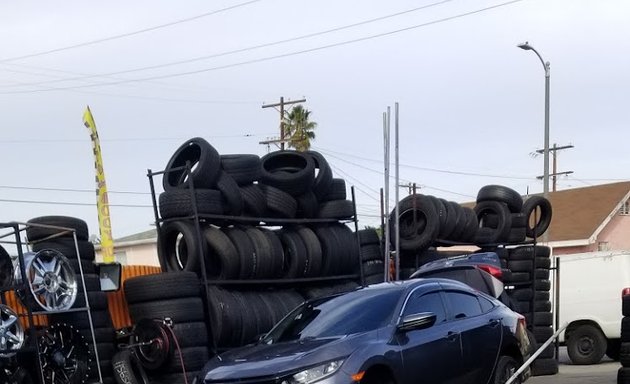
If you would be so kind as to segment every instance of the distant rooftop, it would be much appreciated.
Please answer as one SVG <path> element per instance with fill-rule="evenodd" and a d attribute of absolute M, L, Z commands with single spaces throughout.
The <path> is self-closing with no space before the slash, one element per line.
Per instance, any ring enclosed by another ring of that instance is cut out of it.
<path fill-rule="evenodd" d="M 153 228 L 153 229 L 119 238 L 114 240 L 115 243 L 124 242 L 137 241 L 157 238 L 157 233 L 155 228 Z"/>

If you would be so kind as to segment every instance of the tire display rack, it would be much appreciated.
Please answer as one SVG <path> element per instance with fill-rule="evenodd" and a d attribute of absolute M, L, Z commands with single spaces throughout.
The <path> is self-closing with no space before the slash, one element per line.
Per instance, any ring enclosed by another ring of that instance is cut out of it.
<path fill-rule="evenodd" d="M 229 279 L 221 280 L 208 278 L 206 267 L 206 255 L 203 250 L 202 244 L 203 240 L 201 222 L 220 223 L 225 226 L 232 225 L 247 224 L 264 227 L 295 225 L 343 223 L 354 223 L 354 235 L 358 250 L 360 245 L 356 207 L 355 191 L 353 185 L 350 189 L 351 194 L 353 213 L 351 218 L 341 220 L 329 218 L 282 218 L 239 216 L 212 214 L 199 214 L 197 205 L 195 188 L 191 176 L 192 168 L 189 161 L 184 166 L 171 168 L 169 170 L 155 171 L 147 168 L 147 175 L 149 182 L 157 235 L 158 257 L 162 266 L 165 259 L 162 235 L 162 224 L 173 221 L 193 221 L 195 227 L 197 244 L 202 253 L 200 260 L 201 283 L 206 297 L 212 293 L 208 290 L 213 286 L 241 286 L 270 285 L 275 286 L 298 285 L 348 280 L 359 280 L 359 285 L 364 285 L 364 276 L 363 265 L 360 252 L 357 253 L 358 274 L 349 274 L 332 276 L 314 277 L 286 278 L 258 279 Z M 192 215 L 179 217 L 172 217 L 165 219 L 160 217 L 156 195 L 154 176 L 165 176 L 168 172 L 185 171 L 187 189 L 190 194 L 192 209 Z M 212 335 L 211 324 L 207 321 L 209 345 L 212 352 L 217 353 L 227 349 L 219 349 Z M 208 300 L 204 300 L 204 309 L 207 315 L 209 313 Z"/>
<path fill-rule="evenodd" d="M 20 237 L 21 233 L 27 229 L 35 227 L 54 232 L 55 233 L 36 242 L 53 239 L 65 235 L 72 234 L 77 252 L 79 254 L 75 229 L 51 225 L 16 222 L 0 222 L 0 231 L 6 231 L 0 234 L 0 243 L 11 244 L 17 248 L 17 262 L 14 267 L 19 269 L 21 282 L 17 283 L 13 280 L 11 286 L 3 287 L 0 297 L 1 304 L 7 305 L 7 292 L 12 290 L 16 292 L 20 290 L 26 292 L 21 299 L 26 313 L 18 313 L 19 318 L 25 319 L 26 324 L 24 345 L 18 350 L 0 350 L 0 354 L 13 352 L 16 356 L 6 357 L 0 357 L 0 368 L 8 359 L 10 364 L 14 363 L 14 359 L 30 354 L 35 356 L 31 364 L 36 372 L 36 383 L 45 384 L 44 372 L 42 362 L 42 351 L 39 345 L 39 337 L 42 331 L 36 326 L 35 316 L 43 316 L 57 314 L 87 312 L 91 339 L 91 343 L 96 346 L 96 341 L 88 296 L 85 283 L 83 268 L 79 261 L 79 272 L 76 277 L 81 283 L 84 305 L 63 310 L 34 310 L 38 305 L 30 291 L 29 282 L 27 278 L 25 255 L 23 251 L 26 245 L 29 244 L 28 239 L 24 242 Z M 103 380 L 100 365 L 96 364 L 98 371 L 98 382 L 102 384 Z M 94 348 L 94 360 L 99 361 L 98 350 Z"/>

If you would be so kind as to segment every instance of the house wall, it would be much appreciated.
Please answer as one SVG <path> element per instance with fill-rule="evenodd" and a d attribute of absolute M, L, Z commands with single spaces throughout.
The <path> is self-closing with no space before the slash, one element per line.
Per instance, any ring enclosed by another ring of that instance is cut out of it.
<path fill-rule="evenodd" d="M 123 245 L 115 246 L 116 261 L 121 263 L 123 265 L 132 265 L 159 266 L 159 263 L 156 243 L 150 243 L 127 245 Z M 101 251 L 97 249 L 96 261 L 102 261 Z"/>
<path fill-rule="evenodd" d="M 554 255 L 561 255 L 602 251 L 623 251 L 630 250 L 630 215 L 624 215 L 616 214 L 610 221 L 602 231 L 594 243 L 586 246 L 564 247 L 554 247 L 553 250 Z"/>

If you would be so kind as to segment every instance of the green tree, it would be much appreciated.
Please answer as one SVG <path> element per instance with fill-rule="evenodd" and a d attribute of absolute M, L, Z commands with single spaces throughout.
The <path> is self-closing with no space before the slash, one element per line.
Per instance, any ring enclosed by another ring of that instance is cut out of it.
<path fill-rule="evenodd" d="M 302 105 L 295 105 L 287 115 L 284 120 L 285 134 L 288 139 L 288 147 L 293 148 L 298 151 L 306 151 L 310 149 L 311 145 L 311 140 L 315 140 L 315 134 L 314 130 L 317 126 L 317 123 L 309 120 L 311 112 L 303 107 Z"/>

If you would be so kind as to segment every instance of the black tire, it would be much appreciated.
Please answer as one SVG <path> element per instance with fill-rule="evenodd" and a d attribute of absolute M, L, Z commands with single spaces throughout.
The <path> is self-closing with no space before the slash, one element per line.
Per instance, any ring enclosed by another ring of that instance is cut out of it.
<path fill-rule="evenodd" d="M 272 246 L 268 238 L 260 229 L 251 227 L 244 229 L 253 246 L 256 256 L 256 263 L 253 276 L 257 278 L 267 278 L 272 277 L 274 273 L 272 263 L 273 263 Z"/>
<path fill-rule="evenodd" d="M 534 261 L 535 268 L 542 268 L 547 269 L 551 268 L 551 259 L 548 257 L 536 257 Z"/>
<path fill-rule="evenodd" d="M 216 183 L 216 187 L 221 193 L 222 198 L 224 202 L 224 212 L 233 216 L 238 216 L 242 214 L 244 204 L 243 202 L 238 184 L 234 180 L 227 172 L 220 172 L 218 179 Z"/>
<path fill-rule="evenodd" d="M 531 310 L 531 301 L 513 301 L 514 306 L 513 310 L 522 314 L 529 313 Z M 551 312 L 551 305 L 550 301 L 535 301 L 534 306 L 534 311 L 539 312 Z"/>
<path fill-rule="evenodd" d="M 620 361 L 623 367 L 630 367 L 630 342 L 623 342 L 623 340 L 620 344 L 620 351 L 619 353 Z"/>
<path fill-rule="evenodd" d="M 28 220 L 27 224 L 40 224 L 74 229 L 76 234 L 77 240 L 87 241 L 89 237 L 88 227 L 86 222 L 78 218 L 63 216 L 41 216 Z M 53 235 L 60 235 L 60 237 L 66 237 L 73 238 L 73 232 L 66 233 L 62 230 L 53 228 L 48 228 L 32 226 L 26 226 L 26 234 L 29 242 L 40 240 Z"/>
<path fill-rule="evenodd" d="M 531 324 L 535 326 L 551 326 L 553 322 L 553 314 L 549 312 L 537 312 L 531 313 L 532 312 L 522 314 L 525 316 L 527 324 Z"/>
<path fill-rule="evenodd" d="M 630 295 L 624 295 L 622 298 L 622 315 L 625 316 L 630 316 Z"/>
<path fill-rule="evenodd" d="M 89 318 L 87 312 L 76 312 L 72 313 L 64 313 L 49 315 L 50 323 L 65 323 L 79 329 L 86 329 L 90 327 Z M 111 328 L 113 327 L 109 311 L 105 310 L 92 310 L 90 313 L 92 318 L 93 328 Z"/>
<path fill-rule="evenodd" d="M 210 226 L 206 228 L 203 235 L 208 247 L 208 251 L 205 262 L 207 278 L 221 280 L 238 278 L 240 271 L 240 265 L 239 254 L 237 249 L 232 242 L 229 237 L 218 228 Z"/>
<path fill-rule="evenodd" d="M 131 319 L 136 323 L 142 319 L 158 319 L 171 318 L 175 323 L 188 322 L 195 322 L 204 320 L 203 302 L 200 298 L 189 297 L 156 301 L 135 303 L 128 306 Z"/>
<path fill-rule="evenodd" d="M 504 274 L 503 277 L 504 282 L 509 283 L 520 283 L 527 282 L 531 281 L 531 277 L 530 273 L 526 272 L 515 272 L 508 270 L 510 273 L 507 275 Z"/>
<path fill-rule="evenodd" d="M 478 203 L 485 201 L 495 201 L 505 203 L 510 210 L 510 212 L 516 213 L 521 212 L 523 204 L 523 199 L 519 193 L 507 187 L 499 185 L 488 185 L 481 188 L 478 193 L 476 201 Z"/>
<path fill-rule="evenodd" d="M 537 279 L 548 280 L 550 276 L 550 269 L 538 268 L 536 269 L 535 270 L 535 278 Z"/>
<path fill-rule="evenodd" d="M 516 243 L 520 243 L 526 240 L 526 229 L 523 227 L 512 227 L 509 232 L 507 239 L 507 242 L 512 244 Z"/>
<path fill-rule="evenodd" d="M 552 343 L 542 350 L 538 357 L 540 359 L 547 359 L 554 358 L 555 356 L 555 347 Z M 537 344 L 537 349 L 543 345 L 539 343 L 538 343 Z"/>
<path fill-rule="evenodd" d="M 552 210 L 551 203 L 545 198 L 541 196 L 531 196 L 524 202 L 522 210 L 527 219 L 527 236 L 531 238 L 538 238 L 544 234 L 550 225 L 552 217 Z M 540 208 L 540 216 L 536 222 L 535 213 Z"/>
<path fill-rule="evenodd" d="M 243 215 L 247 216 L 260 218 L 265 216 L 267 209 L 267 203 L 265 195 L 261 189 L 258 184 L 251 184 L 240 187 L 240 192 L 243 202 Z"/>
<path fill-rule="evenodd" d="M 509 356 L 500 356 L 496 364 L 496 365 L 491 383 L 496 384 L 503 384 L 519 369 L 519 364 L 513 357 Z M 517 379 L 517 383 L 521 383 L 521 379 Z"/>
<path fill-rule="evenodd" d="M 364 246 L 361 246 L 360 250 L 361 256 L 361 261 L 364 262 L 374 260 L 384 260 L 383 253 L 380 245 L 368 245 Z"/>
<path fill-rule="evenodd" d="M 615 361 L 620 361 L 621 347 L 621 343 L 620 339 L 608 339 L 607 341 L 606 356 Z"/>
<path fill-rule="evenodd" d="M 508 258 L 512 260 L 532 260 L 536 257 L 545 258 L 549 258 L 550 254 L 550 248 L 545 246 L 520 246 L 510 250 Z"/>
<path fill-rule="evenodd" d="M 620 336 L 622 341 L 626 342 L 630 342 L 630 317 L 623 317 L 621 323 L 621 334 Z"/>
<path fill-rule="evenodd" d="M 76 246 L 73 238 L 56 238 L 54 239 L 33 244 L 32 248 L 35 253 L 45 249 L 54 249 L 61 253 L 69 259 L 78 259 L 77 252 L 77 245 L 79 250 L 80 259 L 83 260 L 91 261 L 95 260 L 95 251 L 94 246 L 91 242 L 85 241 L 77 241 Z"/>
<path fill-rule="evenodd" d="M 342 268 L 343 260 L 343 256 L 340 252 L 340 246 L 337 239 L 328 226 L 320 226 L 312 228 L 318 239 L 322 249 L 322 268 L 321 275 L 325 277 L 330 276 L 338 275 Z"/>
<path fill-rule="evenodd" d="M 572 362 L 578 365 L 586 365 L 595 364 L 599 362 L 605 354 L 607 347 L 607 340 L 601 331 L 595 326 L 586 324 L 578 327 L 570 333 L 566 342 L 567 346 L 567 352 Z"/>
<path fill-rule="evenodd" d="M 513 272 L 525 272 L 530 273 L 533 269 L 533 262 L 530 260 L 508 260 L 508 268 Z"/>
<path fill-rule="evenodd" d="M 458 203 L 450 201 L 448 204 L 447 209 L 449 217 L 448 220 L 452 220 L 453 224 L 453 229 L 448 236 L 447 240 L 455 241 L 459 241 L 460 236 L 464 232 L 465 228 L 465 222 L 466 220 L 464 212 L 462 208 Z"/>
<path fill-rule="evenodd" d="M 244 230 L 234 227 L 229 228 L 223 228 L 222 230 L 227 236 L 235 247 L 238 253 L 239 263 L 240 267 L 239 274 L 239 279 L 248 279 L 253 277 L 257 262 L 257 256 L 251 241 Z"/>
<path fill-rule="evenodd" d="M 205 346 L 209 345 L 208 344 L 207 324 L 204 322 L 189 322 L 185 323 L 178 323 L 174 324 L 172 329 L 177 339 L 178 344 L 182 348 Z"/>
<path fill-rule="evenodd" d="M 238 185 L 245 185 L 253 183 L 255 181 L 259 180 L 261 169 L 261 161 L 259 156 L 252 154 L 229 154 L 220 156 L 222 170 L 230 175 Z"/>
<path fill-rule="evenodd" d="M 194 215 L 194 207 L 190 190 L 182 189 L 174 189 L 176 190 L 165 191 L 159 195 L 159 206 L 160 216 L 164 218 L 185 217 Z M 197 209 L 197 213 L 202 214 L 215 214 L 220 215 L 224 213 L 224 209 L 221 196 L 221 192 L 217 190 L 207 189 L 195 189 L 194 193 Z"/>
<path fill-rule="evenodd" d="M 530 288 L 519 288 L 521 289 L 516 289 L 509 291 L 508 290 L 508 294 L 513 300 L 524 301 L 530 300 L 533 298 L 534 294 L 533 290 Z"/>
<path fill-rule="evenodd" d="M 363 272 L 364 276 L 375 275 L 381 274 L 382 276 L 384 273 L 384 264 L 383 260 L 371 260 L 373 261 L 369 261 L 362 263 Z"/>
<path fill-rule="evenodd" d="M 161 244 L 162 250 L 160 263 L 162 270 L 167 272 L 178 271 L 186 271 L 199 272 L 201 268 L 201 259 L 207 252 L 206 241 L 199 242 L 195 225 L 188 221 L 172 221 L 164 224 L 161 228 Z M 181 234 L 181 240 L 178 239 Z M 201 248 L 198 247 L 201 242 Z"/>
<path fill-rule="evenodd" d="M 311 156 L 314 162 L 315 168 L 318 170 L 314 181 L 312 189 L 314 193 L 318 200 L 322 200 L 322 199 L 329 191 L 331 187 L 333 179 L 333 174 L 332 170 L 324 156 L 318 152 L 314 151 L 307 151 L 306 154 Z"/>
<path fill-rule="evenodd" d="M 266 228 L 259 228 L 267 238 L 269 242 L 271 249 L 270 267 L 271 272 L 270 276 L 274 278 L 281 277 L 283 273 L 283 266 L 285 262 L 284 260 L 285 258 L 284 251 L 282 243 L 276 234 L 277 233 Z"/>
<path fill-rule="evenodd" d="M 300 195 L 311 189 L 314 183 L 315 169 L 315 164 L 312 156 L 296 151 L 276 151 L 263 156 L 261 160 L 261 180 L 264 184 L 272 186 L 282 190 L 294 196 Z"/>
<path fill-rule="evenodd" d="M 296 216 L 303 218 L 313 218 L 317 217 L 319 207 L 319 203 L 317 197 L 312 191 L 308 191 L 300 196 L 295 197 L 297 204 L 297 211 Z"/>
<path fill-rule="evenodd" d="M 271 217 L 288 218 L 295 218 L 297 211 L 297 202 L 295 198 L 281 190 L 272 186 L 261 184 L 258 185 L 262 190 L 265 196 L 266 204 L 268 212 Z"/>
<path fill-rule="evenodd" d="M 358 231 L 359 241 L 359 242 L 361 246 L 368 245 L 379 245 L 380 247 L 380 239 L 376 230 L 371 228 L 365 228 L 367 229 L 360 230 Z"/>
<path fill-rule="evenodd" d="M 106 327 L 102 328 L 94 328 L 94 338 L 96 339 L 96 343 L 109 343 L 111 344 L 115 342 L 116 330 L 112 327 Z M 92 344 L 92 334 L 90 328 L 80 329 L 79 330 L 81 333 L 88 342 L 90 344 Z"/>
<path fill-rule="evenodd" d="M 241 345 L 242 341 L 241 330 L 245 331 L 245 321 L 251 317 L 251 308 L 249 309 L 244 305 L 239 305 L 237 298 L 241 295 L 236 292 L 234 294 L 221 288 L 212 285 L 208 290 L 207 303 L 208 301 L 208 312 L 209 320 L 212 325 L 211 329 L 213 339 L 215 340 L 217 347 L 231 347 Z"/>
<path fill-rule="evenodd" d="M 297 227 L 297 231 L 304 243 L 307 255 L 307 263 L 305 277 L 311 277 L 320 276 L 322 271 L 322 248 L 316 234 L 309 228 L 301 226 Z"/>
<path fill-rule="evenodd" d="M 108 306 L 107 293 L 98 291 L 94 291 L 92 292 L 88 292 L 88 298 L 89 306 L 91 310 L 108 310 Z M 72 308 L 81 308 L 86 307 L 85 297 L 82 290 L 78 290 L 76 298 Z"/>
<path fill-rule="evenodd" d="M 346 184 L 344 179 L 334 178 L 333 177 L 330 188 L 326 194 L 321 199 L 322 202 L 326 201 L 337 200 L 346 200 L 347 198 Z"/>
<path fill-rule="evenodd" d="M 84 274 L 96 274 L 96 267 L 93 261 L 87 260 L 83 260 L 69 259 L 68 261 L 74 272 L 78 275 L 79 275 L 82 268 L 83 273 Z M 79 266 L 79 264 L 81 266 L 81 270 Z"/>
<path fill-rule="evenodd" d="M 173 170 L 176 168 L 185 167 L 188 161 L 191 167 L 190 177 L 195 188 L 211 189 L 215 186 L 221 167 L 221 160 L 218 152 L 205 140 L 201 138 L 193 138 L 188 140 L 178 148 L 169 160 L 167 164 L 163 178 L 163 187 L 165 191 L 171 190 L 177 188 L 184 188 L 188 186 L 186 169 Z"/>
<path fill-rule="evenodd" d="M 617 383 L 620 384 L 630 384 L 630 369 L 623 367 L 621 367 L 617 372 Z"/>
<path fill-rule="evenodd" d="M 474 243 L 481 244 L 493 244 L 507 241 L 511 225 L 511 219 L 510 212 L 506 204 L 496 201 L 483 201 L 475 205 L 474 211 L 475 209 L 480 226 L 484 228 L 491 228 L 493 231 L 479 231 Z M 497 218 L 497 227 L 490 227 L 486 222 L 484 217 L 488 215 L 495 215 Z"/>
<path fill-rule="evenodd" d="M 544 280 L 540 279 L 542 280 L 536 280 L 535 283 L 535 290 L 538 291 L 550 291 L 551 287 L 551 284 L 549 280 Z"/>
<path fill-rule="evenodd" d="M 464 226 L 466 227 L 460 236 L 462 242 L 470 243 L 474 241 L 476 237 L 477 232 L 479 228 L 479 224 L 476 213 L 470 208 L 466 207 L 462 207 L 464 214 L 465 222 Z"/>
<path fill-rule="evenodd" d="M 533 327 L 532 331 L 534 335 L 534 337 L 537 343 L 542 343 L 546 342 L 549 338 L 553 336 L 554 331 L 552 327 Z"/>
<path fill-rule="evenodd" d="M 349 227 L 343 224 L 330 224 L 330 229 L 336 238 L 340 248 L 339 250 L 341 258 L 341 274 L 358 273 L 358 269 L 360 261 L 360 252 L 357 241 L 356 234 L 351 231 Z"/>
<path fill-rule="evenodd" d="M 426 196 L 418 194 L 405 197 L 399 203 L 399 218 L 395 218 L 395 209 L 390 215 L 390 233 L 394 233 L 396 220 L 399 219 L 400 235 L 400 248 L 404 251 L 421 251 L 429 247 L 436 240 L 439 230 L 439 219 L 432 200 Z"/>
<path fill-rule="evenodd" d="M 306 247 L 301 237 L 294 228 L 286 228 L 278 235 L 283 245 L 285 258 L 284 257 L 283 278 L 291 278 L 302 277 L 306 275 L 308 263 Z"/>
<path fill-rule="evenodd" d="M 441 239 L 442 231 L 443 233 L 443 228 L 445 228 L 447 217 L 447 212 L 446 208 L 442 202 L 438 198 L 429 195 L 428 197 L 432 202 L 435 207 L 436 212 L 439 220 L 439 225 L 438 238 Z"/>
<path fill-rule="evenodd" d="M 365 285 L 378 284 L 384 282 L 384 273 L 378 273 L 376 274 L 371 275 L 367 276 L 364 276 L 364 283 Z"/>
<path fill-rule="evenodd" d="M 127 349 L 128 350 L 123 350 L 115 354 L 112 358 L 111 362 L 115 381 L 119 384 L 148 384 L 149 382 L 148 378 L 142 366 L 131 350 Z"/>
<path fill-rule="evenodd" d="M 346 219 L 352 218 L 354 215 L 354 206 L 352 201 L 348 200 L 332 200 L 320 204 L 317 214 L 318 218 Z"/>
<path fill-rule="evenodd" d="M 554 375 L 558 373 L 558 361 L 555 359 L 537 359 L 532 362 L 531 369 L 532 376 L 537 376 Z"/>
<path fill-rule="evenodd" d="M 449 202 L 444 199 L 436 199 L 441 203 L 444 208 L 444 212 L 446 216 L 443 224 L 440 225 L 440 229 L 438 235 L 439 239 L 446 240 L 450 239 L 452 233 L 455 229 L 457 223 L 456 220 L 456 216 L 455 212 L 452 212 L 453 208 Z"/>
<path fill-rule="evenodd" d="M 171 273 L 165 273 L 132 277 L 125 280 L 123 289 L 127 303 L 132 304 L 151 301 L 158 301 L 172 299 L 192 297 L 200 297 L 201 292 L 199 279 L 195 273 L 189 272 L 175 272 Z"/>

